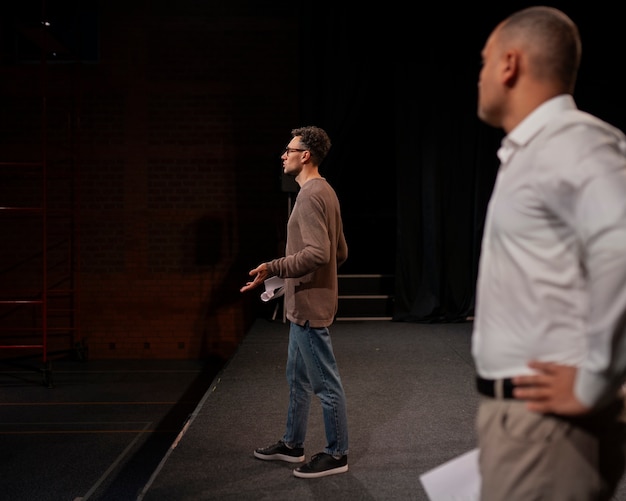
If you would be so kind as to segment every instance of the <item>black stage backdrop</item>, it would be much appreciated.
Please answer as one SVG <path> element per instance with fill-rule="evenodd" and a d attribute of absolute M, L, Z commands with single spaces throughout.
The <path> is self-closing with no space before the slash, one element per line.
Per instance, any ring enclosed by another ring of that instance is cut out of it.
<path fill-rule="evenodd" d="M 327 128 L 334 145 L 320 171 L 334 185 L 341 202 L 350 256 L 341 274 L 379 273 L 395 275 L 395 321 L 430 322 L 460 322 L 473 315 L 476 278 L 484 218 L 498 166 L 496 152 L 503 133 L 483 124 L 476 117 L 477 85 L 481 49 L 492 28 L 509 13 L 533 3 L 508 3 L 495 7 L 435 5 L 414 16 L 399 5 L 388 2 L 375 11 L 357 11 L 341 5 L 300 7 L 301 30 L 300 51 L 301 125 L 314 124 Z M 583 60 L 575 98 L 580 108 L 595 114 L 625 130 L 625 101 L 616 66 L 609 61 L 621 62 L 626 44 L 617 16 L 607 14 L 612 7 L 598 4 L 575 8 L 561 3 L 550 4 L 563 9 L 579 24 L 583 41 Z"/>

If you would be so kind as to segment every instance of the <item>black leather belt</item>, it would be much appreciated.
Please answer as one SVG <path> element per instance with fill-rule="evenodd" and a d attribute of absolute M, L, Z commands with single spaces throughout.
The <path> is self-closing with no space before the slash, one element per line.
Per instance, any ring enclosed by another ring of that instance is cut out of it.
<path fill-rule="evenodd" d="M 478 392 L 482 395 L 494 398 L 503 399 L 514 399 L 513 392 L 514 386 L 512 380 L 508 378 L 496 380 L 486 379 L 480 377 L 476 377 L 476 383 Z"/>

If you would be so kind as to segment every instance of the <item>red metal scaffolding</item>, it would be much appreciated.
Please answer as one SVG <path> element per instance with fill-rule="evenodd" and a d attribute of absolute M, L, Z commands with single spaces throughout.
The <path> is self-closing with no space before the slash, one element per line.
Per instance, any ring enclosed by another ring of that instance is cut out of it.
<path fill-rule="evenodd" d="M 7 363 L 30 358 L 40 359 L 41 365 L 36 369 L 42 372 L 44 385 L 53 387 L 51 361 L 54 355 L 71 353 L 80 348 L 75 341 L 77 337 L 77 218 L 75 140 L 71 124 L 63 137 L 64 145 L 55 144 L 54 155 L 50 152 L 48 142 L 50 123 L 46 49 L 43 45 L 39 75 L 41 94 L 31 98 L 40 102 L 40 124 L 32 127 L 41 138 L 35 152 L 29 143 L 22 145 L 22 154 L 14 144 L 13 154 L 30 160 L 0 159 L 0 166 L 0 234 L 4 235 L 0 242 L 0 350 L 7 354 L 0 361 Z M 60 110 L 58 105 L 55 109 L 55 117 L 60 114 L 70 117 L 67 123 L 72 124 L 75 110 Z M 32 73 L 32 68 L 25 67 L 23 71 Z M 42 9 L 42 17 L 45 12 L 45 2 Z"/>

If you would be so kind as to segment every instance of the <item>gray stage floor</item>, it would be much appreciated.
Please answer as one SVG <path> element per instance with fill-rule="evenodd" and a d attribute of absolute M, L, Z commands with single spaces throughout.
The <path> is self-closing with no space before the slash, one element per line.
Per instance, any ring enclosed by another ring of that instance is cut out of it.
<path fill-rule="evenodd" d="M 267 499 L 304 500 L 329 498 L 375 500 L 426 499 L 418 474 L 474 447 L 473 418 L 477 401 L 473 384 L 473 365 L 469 354 L 470 324 L 429 325 L 370 321 L 336 323 L 330 330 L 348 400 L 350 446 L 349 473 L 315 480 L 296 479 L 291 473 L 292 465 L 255 459 L 252 454 L 254 448 L 272 443 L 282 436 L 287 402 L 287 388 L 284 374 L 288 329 L 287 324 L 258 320 L 242 343 L 237 352 L 198 407 L 192 420 L 147 487 L 141 499 L 151 501 L 167 499 L 186 500 L 228 500 Z M 316 399 L 311 411 L 308 439 L 304 449 L 307 457 L 321 450 L 325 444 L 320 404 Z"/>

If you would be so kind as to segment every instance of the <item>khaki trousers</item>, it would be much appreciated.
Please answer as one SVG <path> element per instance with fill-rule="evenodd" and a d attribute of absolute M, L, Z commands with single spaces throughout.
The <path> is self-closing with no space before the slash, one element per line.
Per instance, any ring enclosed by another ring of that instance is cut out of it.
<path fill-rule="evenodd" d="M 624 404 L 620 399 L 601 412 L 582 418 L 566 418 L 529 412 L 522 401 L 481 397 L 476 422 L 478 445 L 480 449 L 479 462 L 481 477 L 481 501 L 609 501 L 617 487 L 625 468 L 625 423 L 620 419 Z"/>

